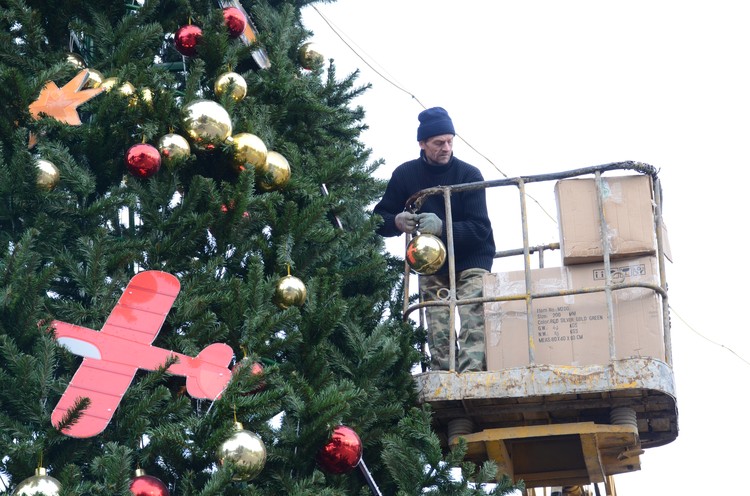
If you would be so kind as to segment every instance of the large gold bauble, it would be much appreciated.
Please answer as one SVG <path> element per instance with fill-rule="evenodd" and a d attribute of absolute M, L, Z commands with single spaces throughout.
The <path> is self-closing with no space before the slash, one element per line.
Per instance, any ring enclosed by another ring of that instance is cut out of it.
<path fill-rule="evenodd" d="M 248 165 L 252 167 L 256 170 L 263 168 L 266 162 L 268 151 L 264 142 L 256 135 L 249 133 L 239 133 L 233 136 L 232 144 L 233 148 L 233 161 L 235 168 L 239 171 L 245 170 Z"/>
<path fill-rule="evenodd" d="M 183 121 L 184 128 L 196 149 L 203 151 L 212 151 L 232 135 L 232 123 L 228 112 L 219 104 L 213 101 L 205 99 L 199 99 L 191 102 L 186 106 Z"/>
<path fill-rule="evenodd" d="M 87 71 L 88 76 L 84 84 L 83 89 L 95 89 L 101 87 L 105 79 L 103 75 L 100 71 L 93 69 L 88 68 Z"/>
<path fill-rule="evenodd" d="M 153 105 L 153 93 L 151 89 L 147 88 L 142 88 L 140 91 L 131 96 L 129 104 L 130 106 L 134 106 L 140 103 L 146 104 L 147 106 L 152 107 Z"/>
<path fill-rule="evenodd" d="M 12 496 L 32 495 L 41 494 L 48 496 L 55 496 L 60 493 L 62 486 L 58 480 L 53 477 L 47 475 L 45 468 L 38 467 L 35 471 L 35 475 L 28 478 L 19 483 L 12 493 Z"/>
<path fill-rule="evenodd" d="M 445 261 L 447 252 L 444 244 L 437 236 L 430 234 L 421 234 L 411 239 L 407 247 L 406 254 L 406 260 L 410 267 L 417 273 L 423 275 L 429 275 L 438 271 L 443 265 Z"/>
<path fill-rule="evenodd" d="M 117 89 L 121 96 L 128 97 L 134 96 L 136 90 L 133 84 L 127 81 L 120 85 Z"/>
<path fill-rule="evenodd" d="M 104 79 L 101 84 L 101 87 L 107 92 L 111 91 L 113 89 L 117 86 L 119 82 L 118 78 L 114 77 L 111 77 Z"/>
<path fill-rule="evenodd" d="M 80 70 L 85 68 L 86 66 L 85 62 L 83 58 L 80 54 L 72 52 L 66 53 L 66 60 L 70 65 L 76 69 Z"/>
<path fill-rule="evenodd" d="M 235 422 L 235 431 L 231 437 L 221 444 L 217 452 L 218 461 L 222 466 L 231 461 L 235 470 L 233 478 L 235 480 L 249 481 L 258 476 L 264 467 L 266 460 L 266 449 L 261 437 L 250 431 L 244 430 L 243 426 L 240 422 Z"/>
<path fill-rule="evenodd" d="M 36 184 L 39 189 L 50 191 L 56 187 L 60 180 L 60 171 L 52 162 L 43 159 L 39 159 L 36 161 L 37 175 Z"/>
<path fill-rule="evenodd" d="M 323 63 L 324 57 L 316 44 L 312 42 L 307 42 L 300 47 L 299 52 L 299 61 L 301 66 L 305 69 L 310 70 Z"/>
<path fill-rule="evenodd" d="M 162 162 L 169 168 L 173 168 L 183 163 L 190 157 L 190 147 L 188 141 L 181 135 L 173 133 L 168 133 L 160 138 L 156 144 L 162 158 Z"/>
<path fill-rule="evenodd" d="M 301 280 L 291 275 L 287 275 L 279 280 L 276 287 L 273 299 L 274 303 L 282 309 L 286 309 L 292 306 L 302 306 L 306 300 L 307 292 L 305 285 Z"/>
<path fill-rule="evenodd" d="M 235 101 L 240 101 L 247 95 L 247 84 L 245 80 L 241 75 L 234 72 L 227 72 L 220 75 L 216 80 L 214 86 L 214 90 L 217 96 L 220 97 L 229 90 L 232 97 Z"/>
<path fill-rule="evenodd" d="M 269 151 L 267 155 L 265 163 L 258 170 L 260 174 L 259 183 L 261 189 L 268 191 L 282 188 L 289 181 L 291 174 L 291 169 L 289 164 L 285 157 L 279 153 L 274 151 Z"/>

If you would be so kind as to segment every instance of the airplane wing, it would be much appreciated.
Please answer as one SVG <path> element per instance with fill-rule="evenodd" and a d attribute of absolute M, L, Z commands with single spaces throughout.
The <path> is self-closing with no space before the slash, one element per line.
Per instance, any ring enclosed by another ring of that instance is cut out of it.
<path fill-rule="evenodd" d="M 78 399 L 84 397 L 89 398 L 90 404 L 75 423 L 61 431 L 68 436 L 79 438 L 86 438 L 94 436 L 100 433 L 106 428 L 138 369 L 134 367 L 85 357 L 52 413 L 51 419 L 54 426 L 58 427 L 69 408 L 73 407 Z"/>
<path fill-rule="evenodd" d="M 165 272 L 157 271 L 145 271 L 135 275 L 129 282 L 120 299 L 110 314 L 100 332 L 113 335 L 136 342 L 146 344 L 151 344 L 158 333 L 180 290 L 179 280 L 173 275 Z"/>
<path fill-rule="evenodd" d="M 68 409 L 72 407 L 79 398 L 88 398 L 91 402 L 76 422 L 62 431 L 68 436 L 81 438 L 91 437 L 100 433 L 106 428 L 138 369 L 132 366 L 89 357 L 84 359 L 52 413 L 52 424 L 58 426 Z M 101 333 L 113 335 L 135 342 L 150 345 L 158 333 L 180 289 L 179 281 L 174 275 L 158 271 L 145 271 L 134 276 L 129 282 L 124 292 L 102 328 Z M 56 322 L 56 327 L 71 326 L 70 324 Z"/>

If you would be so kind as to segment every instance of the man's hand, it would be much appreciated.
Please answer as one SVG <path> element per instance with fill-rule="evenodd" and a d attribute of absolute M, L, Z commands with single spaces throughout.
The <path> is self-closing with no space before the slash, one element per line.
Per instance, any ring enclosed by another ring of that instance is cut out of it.
<path fill-rule="evenodd" d="M 432 234 L 438 236 L 440 236 L 442 232 L 442 228 L 443 224 L 440 218 L 435 213 L 424 213 L 417 215 L 417 227 L 421 234 Z"/>
<path fill-rule="evenodd" d="M 402 212 L 397 214 L 395 218 L 395 224 L 397 228 L 403 232 L 408 233 L 414 232 L 417 226 L 417 215 L 409 212 Z"/>

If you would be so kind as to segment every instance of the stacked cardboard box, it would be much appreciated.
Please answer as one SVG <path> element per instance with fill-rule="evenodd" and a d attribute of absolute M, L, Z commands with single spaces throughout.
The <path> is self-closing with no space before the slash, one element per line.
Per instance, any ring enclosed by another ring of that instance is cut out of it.
<path fill-rule="evenodd" d="M 662 298 L 657 291 L 642 287 L 630 287 L 612 291 L 611 315 L 604 291 L 566 294 L 578 290 L 604 287 L 606 279 L 603 258 L 603 243 L 609 243 L 611 283 L 639 283 L 659 285 L 660 277 L 656 255 L 656 242 L 651 177 L 637 175 L 603 179 L 602 203 L 606 230 L 602 236 L 596 185 L 594 179 L 572 179 L 559 181 L 555 188 L 558 208 L 563 266 L 531 270 L 531 289 L 527 292 L 524 270 L 487 274 L 485 278 L 485 294 L 510 299 L 485 304 L 486 345 L 488 370 L 525 366 L 531 363 L 579 366 L 610 363 L 610 329 L 613 333 L 614 359 L 649 356 L 664 359 Z M 526 294 L 558 294 L 562 291 L 565 295 L 532 298 L 527 306 Z"/>
<path fill-rule="evenodd" d="M 594 179 L 571 179 L 558 181 L 555 186 L 561 247 L 564 265 L 598 262 L 603 261 L 603 243 L 609 246 L 611 259 L 656 254 L 656 241 L 651 177 L 643 175 L 630 175 L 602 179 L 602 207 L 605 224 L 605 230 L 602 234 L 597 195 L 597 186 Z"/>

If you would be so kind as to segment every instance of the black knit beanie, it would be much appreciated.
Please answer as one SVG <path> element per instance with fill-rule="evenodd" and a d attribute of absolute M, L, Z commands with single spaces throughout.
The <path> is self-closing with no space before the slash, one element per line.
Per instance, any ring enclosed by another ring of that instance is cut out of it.
<path fill-rule="evenodd" d="M 440 107 L 434 107 L 422 111 L 418 116 L 420 124 L 418 128 L 417 137 L 417 141 L 422 141 L 434 136 L 445 134 L 455 134 L 453 123 L 446 110 Z"/>

